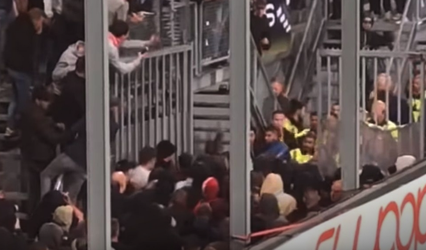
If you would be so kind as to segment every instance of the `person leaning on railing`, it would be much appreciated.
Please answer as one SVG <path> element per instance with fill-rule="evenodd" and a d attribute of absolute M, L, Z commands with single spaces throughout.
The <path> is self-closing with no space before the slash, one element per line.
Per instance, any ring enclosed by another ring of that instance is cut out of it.
<path fill-rule="evenodd" d="M 130 41 L 126 41 L 129 35 L 129 25 L 124 21 L 120 20 L 116 20 L 109 28 L 108 43 L 109 61 L 111 65 L 121 73 L 124 74 L 132 72 L 135 68 L 139 66 L 142 58 L 146 57 L 146 52 L 148 51 L 150 46 L 152 46 L 158 42 L 158 36 L 153 35 L 149 41 L 135 40 Z M 129 62 L 124 62 L 120 60 L 119 53 L 119 49 L 121 46 L 126 47 L 140 48 L 141 52 L 138 53 L 137 58 Z M 122 45 L 126 42 L 127 45 Z"/>
<path fill-rule="evenodd" d="M 251 13 L 251 17 L 250 19 L 251 23 L 250 27 L 252 36 L 259 54 L 262 55 L 262 50 L 267 50 L 271 47 L 270 41 L 270 37 L 268 20 L 266 16 L 266 0 L 254 0 Z"/>
<path fill-rule="evenodd" d="M 386 118 L 386 104 L 382 101 L 378 100 L 373 103 L 371 110 L 372 109 L 371 115 L 366 121 L 369 126 L 373 126 L 381 128 L 384 130 L 390 131 L 391 135 L 392 135 L 393 139 L 398 140 L 398 134 L 397 125 L 393 122 L 387 119 Z"/>

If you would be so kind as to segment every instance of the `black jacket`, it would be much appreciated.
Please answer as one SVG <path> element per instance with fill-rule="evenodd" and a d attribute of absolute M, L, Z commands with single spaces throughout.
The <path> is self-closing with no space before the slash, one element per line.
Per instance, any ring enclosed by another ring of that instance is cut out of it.
<path fill-rule="evenodd" d="M 6 38 L 4 50 L 4 59 L 6 67 L 16 71 L 31 74 L 34 72 L 34 59 L 36 51 L 36 44 L 37 36 L 36 31 L 28 14 L 19 14 L 17 18 L 9 25 L 6 31 Z"/>
<path fill-rule="evenodd" d="M 73 127 L 78 127 L 77 133 L 77 137 L 70 145 L 66 147 L 64 153 L 70 157 L 73 161 L 86 170 L 87 162 L 87 137 L 85 123 L 84 119 L 76 123 Z M 110 141 L 113 141 L 118 130 L 119 126 L 112 118 L 110 121 Z M 81 126 L 81 123 L 85 125 Z"/>
<path fill-rule="evenodd" d="M 63 132 L 59 130 L 53 120 L 45 114 L 45 111 L 34 103 L 30 103 L 24 111 L 20 120 L 21 138 L 21 152 L 24 158 L 31 161 L 42 162 L 50 162 L 56 155 L 56 146 L 72 139 L 76 129 L 67 130 Z"/>
<path fill-rule="evenodd" d="M 250 27 L 253 38 L 259 53 L 260 54 L 262 54 L 262 50 L 261 41 L 265 38 L 266 38 L 271 42 L 269 30 L 268 18 L 267 20 L 266 16 L 261 17 L 257 16 L 252 12 L 251 15 L 251 22 Z"/>
<path fill-rule="evenodd" d="M 66 127 L 70 127 L 78 121 L 85 116 L 85 78 L 80 77 L 74 72 L 70 72 L 61 82 L 63 87 L 61 93 L 61 95 L 57 96 L 51 106 L 50 113 L 55 121 L 59 123 L 64 123 Z"/>
<path fill-rule="evenodd" d="M 5 10 L 6 12 L 10 12 L 12 10 L 13 4 L 13 0 L 3 0 L 1 1 L 0 2 L 0 10 Z"/>

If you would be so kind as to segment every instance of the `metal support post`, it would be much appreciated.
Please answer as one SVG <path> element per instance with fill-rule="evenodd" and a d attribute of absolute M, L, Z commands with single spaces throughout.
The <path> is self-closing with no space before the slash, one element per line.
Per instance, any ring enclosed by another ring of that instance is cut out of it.
<path fill-rule="evenodd" d="M 358 176 L 359 162 L 359 98 L 360 94 L 359 81 L 360 60 L 359 56 L 360 36 L 360 31 L 359 27 L 360 21 L 360 0 L 342 0 L 342 34 L 342 67 L 341 71 L 342 77 L 339 79 L 345 79 L 340 83 L 341 91 L 341 104 L 340 129 L 339 133 L 340 141 L 339 140 L 342 169 L 343 190 L 348 190 L 357 188 L 359 184 Z"/>
<path fill-rule="evenodd" d="M 111 237 L 110 192 L 110 162 L 109 117 L 109 87 L 107 35 L 107 1 L 101 0 L 85 0 L 85 30 L 86 70 L 86 107 L 87 149 L 88 191 L 88 249 L 111 249 Z"/>
<path fill-rule="evenodd" d="M 249 151 L 250 106 L 250 42 L 251 36 L 250 32 L 249 1 L 230 1 L 230 59 L 231 71 L 230 94 L 230 113 L 231 127 L 230 172 L 231 208 L 230 225 L 231 235 L 247 236 L 250 232 L 250 201 L 249 196 L 250 192 L 249 185 L 249 176 L 251 168 L 251 161 Z"/>

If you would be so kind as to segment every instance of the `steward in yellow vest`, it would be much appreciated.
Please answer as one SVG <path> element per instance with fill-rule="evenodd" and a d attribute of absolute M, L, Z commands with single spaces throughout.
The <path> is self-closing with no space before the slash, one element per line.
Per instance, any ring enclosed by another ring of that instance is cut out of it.
<path fill-rule="evenodd" d="M 300 164 L 306 163 L 310 161 L 313 158 L 315 149 L 315 137 L 314 133 L 308 133 L 307 135 L 303 137 L 302 144 L 303 145 L 299 148 L 294 149 L 290 151 L 290 155 L 292 160 Z"/>

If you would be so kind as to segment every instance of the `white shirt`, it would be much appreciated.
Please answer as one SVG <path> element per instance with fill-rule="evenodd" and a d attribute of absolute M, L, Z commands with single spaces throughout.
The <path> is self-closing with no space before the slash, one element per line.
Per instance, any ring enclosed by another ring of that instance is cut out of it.
<path fill-rule="evenodd" d="M 52 18 L 53 17 L 54 13 L 61 14 L 62 12 L 62 0 L 44 0 L 44 11 L 46 15 L 48 18 Z"/>
<path fill-rule="evenodd" d="M 175 190 L 178 190 L 182 188 L 188 187 L 192 187 L 193 179 L 191 178 L 187 178 L 186 180 L 180 181 L 175 184 Z"/>
<path fill-rule="evenodd" d="M 142 166 L 137 166 L 137 167 L 129 171 L 129 180 L 135 189 L 140 190 L 138 189 L 143 189 L 148 183 L 149 176 L 151 172 L 151 171 Z"/>

